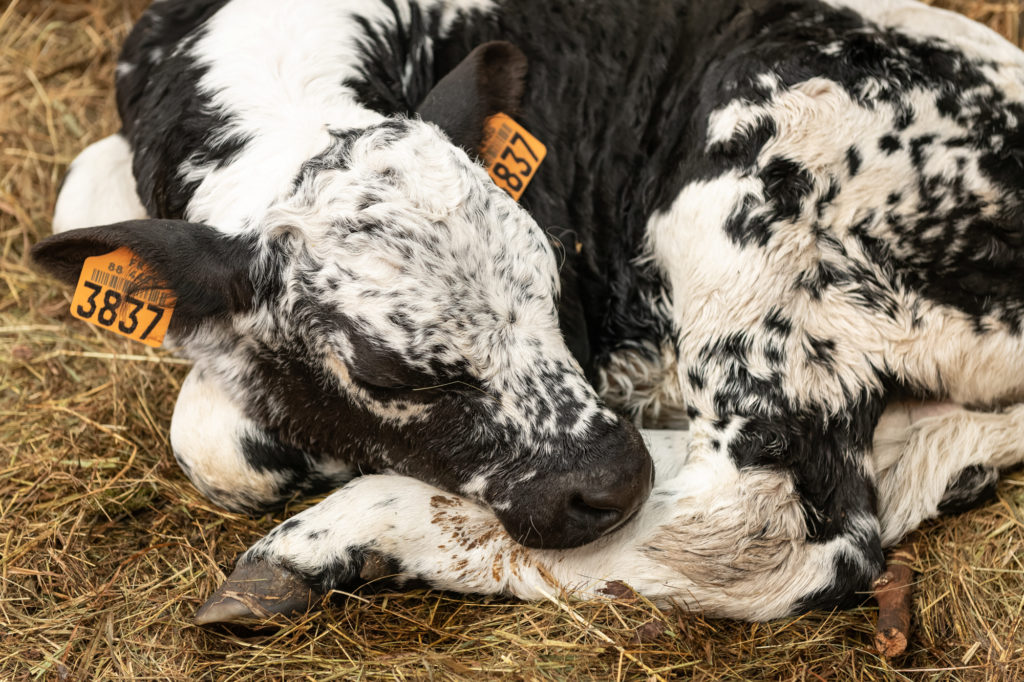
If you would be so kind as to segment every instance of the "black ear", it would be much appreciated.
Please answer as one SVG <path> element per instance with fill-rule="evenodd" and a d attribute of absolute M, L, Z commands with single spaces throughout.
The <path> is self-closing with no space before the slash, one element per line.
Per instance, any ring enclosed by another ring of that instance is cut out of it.
<path fill-rule="evenodd" d="M 503 112 L 513 116 L 517 111 L 524 91 L 528 62 L 521 50 L 511 43 L 503 41 L 493 41 L 479 45 L 451 71 L 439 81 L 427 95 L 417 110 L 422 119 L 436 124 L 445 131 L 454 143 L 474 154 L 482 141 L 484 120 L 494 114 Z"/>
<path fill-rule="evenodd" d="M 143 288 L 159 287 L 171 290 L 176 299 L 170 330 L 178 334 L 187 332 L 204 320 L 250 309 L 253 305 L 254 291 L 249 270 L 255 255 L 255 245 L 251 239 L 228 236 L 208 226 L 177 220 L 150 219 L 130 221 L 103 226 L 72 230 L 51 236 L 36 244 L 30 252 L 34 262 L 70 286 L 76 285 L 85 259 L 127 247 L 148 265 L 155 281 L 143 283 Z"/>

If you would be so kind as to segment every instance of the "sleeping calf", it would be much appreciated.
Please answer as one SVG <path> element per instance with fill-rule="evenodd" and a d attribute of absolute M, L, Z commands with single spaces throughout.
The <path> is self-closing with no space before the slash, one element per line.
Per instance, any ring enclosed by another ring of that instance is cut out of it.
<path fill-rule="evenodd" d="M 245 0 L 194 2 L 166 0 L 148 10 L 128 38 L 117 73 L 122 132 L 92 146 L 75 161 L 57 204 L 54 235 L 33 250 L 38 262 L 73 283 L 86 257 L 129 245 L 178 297 L 171 334 L 195 365 L 182 387 L 170 431 L 181 468 L 205 494 L 228 508 L 259 512 L 300 493 L 341 485 L 328 499 L 283 523 L 251 548 L 196 620 L 206 623 L 304 607 L 318 594 L 386 576 L 452 590 L 536 597 L 567 588 L 588 596 L 621 579 L 650 597 L 721 615 L 758 619 L 853 602 L 882 568 L 882 550 L 932 515 L 971 505 L 992 491 L 998 470 L 1024 460 L 1024 341 L 1024 53 L 967 19 L 905 0 L 588 2 Z M 474 161 L 485 117 L 503 110 L 548 146 L 548 157 L 518 207 Z M 656 426 L 688 423 L 689 431 L 647 431 L 657 476 L 651 495 L 651 459 L 632 422 Z"/>

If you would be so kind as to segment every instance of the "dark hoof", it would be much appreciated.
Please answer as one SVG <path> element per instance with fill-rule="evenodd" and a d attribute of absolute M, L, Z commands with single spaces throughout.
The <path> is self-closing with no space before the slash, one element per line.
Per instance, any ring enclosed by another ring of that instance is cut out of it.
<path fill-rule="evenodd" d="M 247 563 L 240 562 L 228 578 L 200 608 L 194 618 L 195 624 L 232 623 L 246 624 L 263 623 L 277 615 L 301 615 L 317 607 L 322 595 L 308 586 L 300 577 L 280 566 L 264 561 Z"/>

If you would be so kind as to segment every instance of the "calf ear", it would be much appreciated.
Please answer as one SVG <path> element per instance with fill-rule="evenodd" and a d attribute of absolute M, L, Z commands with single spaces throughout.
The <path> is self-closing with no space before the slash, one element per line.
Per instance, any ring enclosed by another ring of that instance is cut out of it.
<path fill-rule="evenodd" d="M 251 240 L 226 235 L 208 226 L 183 220 L 139 220 L 66 231 L 44 239 L 31 249 L 34 262 L 67 284 L 76 285 L 85 259 L 127 247 L 147 264 L 154 281 L 142 284 L 159 285 L 173 292 L 176 299 L 170 330 L 178 334 L 185 333 L 207 318 L 225 316 L 252 308 L 254 295 L 249 269 L 254 257 L 254 246 Z"/>
<path fill-rule="evenodd" d="M 422 119 L 436 124 L 445 131 L 453 142 L 474 154 L 482 141 L 484 120 L 494 114 L 501 112 L 514 115 L 518 109 L 524 90 L 528 63 L 524 54 L 514 45 L 505 41 L 493 41 L 479 45 L 449 73 L 441 79 L 427 95 L 417 110 Z"/>

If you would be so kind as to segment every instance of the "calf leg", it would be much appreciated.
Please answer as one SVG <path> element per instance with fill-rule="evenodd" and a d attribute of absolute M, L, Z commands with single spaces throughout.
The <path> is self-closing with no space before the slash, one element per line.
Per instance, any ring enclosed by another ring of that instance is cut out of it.
<path fill-rule="evenodd" d="M 353 468 L 335 460 L 317 456 L 281 442 L 275 435 L 262 428 L 246 416 L 241 405 L 222 386 L 197 367 L 185 378 L 172 418 L 170 437 L 175 457 L 185 474 L 211 501 L 232 511 L 257 514 L 279 507 L 296 494 L 326 490 L 350 480 L 354 474 Z"/>
<path fill-rule="evenodd" d="M 883 545 L 892 545 L 927 519 L 969 507 L 992 493 L 1000 470 L 1024 462 L 1024 405 L 1016 405 L 1001 412 L 976 412 L 952 403 L 898 403 L 889 407 L 880 420 L 875 432 L 873 460 L 875 471 Z"/>
<path fill-rule="evenodd" d="M 535 600 L 565 591 L 579 597 L 602 596 L 611 581 L 622 580 L 653 600 L 724 616 L 752 619 L 775 618 L 807 605 L 809 595 L 824 594 L 845 578 L 835 573 L 849 561 L 859 561 L 859 551 L 846 536 L 819 543 L 808 542 L 803 510 L 788 476 L 763 469 L 739 470 L 728 457 L 698 443 L 682 466 L 688 436 L 678 435 L 650 444 L 661 477 L 643 510 L 621 530 L 583 547 L 561 551 L 529 549 L 512 542 L 490 510 L 410 478 L 395 476 L 367 476 L 356 479 L 321 502 L 279 525 L 240 557 L 236 571 L 198 613 L 197 623 L 244 619 L 262 611 L 282 611 L 309 599 L 294 597 L 295 585 L 307 585 L 313 596 L 385 578 L 398 586 L 414 582 L 457 592 L 500 594 Z M 877 521 L 869 517 L 851 521 L 877 532 Z"/>
<path fill-rule="evenodd" d="M 645 432 L 658 476 L 652 495 L 636 518 L 616 533 L 583 547 L 562 551 L 533 550 L 513 543 L 488 509 L 404 476 L 368 476 L 355 480 L 320 503 L 278 526 L 243 555 L 235 575 L 211 598 L 197 619 L 204 623 L 250 616 L 253 609 L 225 595 L 246 592 L 273 612 L 309 599 L 281 601 L 276 593 L 253 592 L 252 576 L 287 574 L 291 581 L 270 581 L 271 588 L 298 585 L 315 595 L 383 579 L 399 586 L 413 582 L 458 592 L 500 594 L 535 600 L 564 590 L 578 597 L 602 596 L 610 581 L 623 580 L 649 598 L 718 616 L 766 620 L 821 602 L 820 595 L 839 594 L 835 588 L 877 568 L 864 556 L 863 539 L 879 534 L 879 518 L 863 512 L 846 522 L 849 531 L 824 542 L 809 542 L 801 501 L 789 476 L 761 468 L 736 468 L 729 457 L 719 454 L 722 434 L 709 434 L 696 427 L 695 432 Z M 875 470 L 882 543 L 891 546 L 922 521 L 942 513 L 957 499 L 973 498 L 993 481 L 993 471 L 1024 461 L 1024 405 L 998 413 L 973 412 L 949 403 L 895 404 L 886 409 L 875 430 L 871 463 Z"/>
<path fill-rule="evenodd" d="M 58 233 L 73 229 L 146 218 L 147 213 L 138 196 L 132 168 L 132 153 L 126 139 L 118 133 L 94 143 L 81 152 L 72 163 L 65 177 L 56 203 L 53 221 L 53 232 Z"/>

